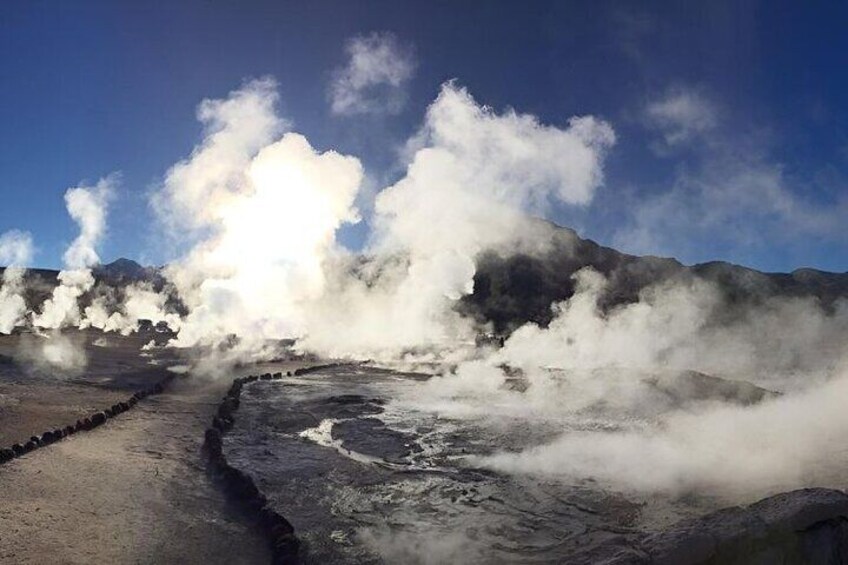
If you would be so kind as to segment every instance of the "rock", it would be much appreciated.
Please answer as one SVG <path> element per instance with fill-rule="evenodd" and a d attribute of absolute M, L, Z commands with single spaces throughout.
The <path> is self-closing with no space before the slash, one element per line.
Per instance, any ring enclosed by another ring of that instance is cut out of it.
<path fill-rule="evenodd" d="M 42 447 L 43 445 L 39 436 L 31 436 L 30 441 L 31 442 L 37 447 Z"/>
<path fill-rule="evenodd" d="M 260 519 L 263 525 L 271 534 L 274 538 L 294 534 L 294 529 L 290 522 L 267 505 L 260 510 Z"/>
<path fill-rule="evenodd" d="M 205 434 L 204 446 L 212 456 L 222 453 L 222 435 L 220 430 L 213 427 L 206 429 Z"/>
<path fill-rule="evenodd" d="M 91 423 L 92 427 L 99 426 L 106 422 L 106 415 L 102 412 L 97 412 L 91 416 Z"/>
<path fill-rule="evenodd" d="M 299 561 L 298 555 L 299 551 L 299 540 L 293 535 L 281 536 L 273 540 L 272 554 L 272 560 L 275 565 L 288 565 L 300 562 Z"/>
<path fill-rule="evenodd" d="M 762 500 L 747 507 L 734 507 L 720 510 L 703 517 L 682 522 L 665 531 L 648 536 L 642 542 L 642 548 L 650 557 L 650 562 L 658 564 L 695 563 L 748 564 L 803 563 L 825 564 L 848 563 L 848 494 L 835 490 L 815 488 L 798 490 L 779 494 Z"/>
<path fill-rule="evenodd" d="M 31 440 L 27 442 L 26 442 L 23 447 L 24 453 L 28 453 L 36 449 L 37 449 L 38 445 L 34 442 Z"/>
<path fill-rule="evenodd" d="M 15 456 L 19 456 L 22 455 L 26 452 L 24 446 L 18 443 L 11 445 L 11 449 L 15 455 Z"/>
<path fill-rule="evenodd" d="M 115 414 L 112 409 L 113 408 L 108 408 L 104 410 L 104 412 L 107 418 L 111 418 L 115 416 Z"/>
<path fill-rule="evenodd" d="M 272 377 L 274 380 L 278 380 L 282 379 L 282 374 L 281 372 L 277 372 L 273 374 Z"/>
<path fill-rule="evenodd" d="M 55 440 L 54 436 L 52 431 L 48 431 L 41 435 L 40 441 L 44 445 L 46 445 L 54 442 Z"/>
<path fill-rule="evenodd" d="M 256 486 L 252 478 L 248 475 L 239 470 L 232 467 L 227 467 L 223 475 L 224 482 L 229 492 L 242 504 L 246 506 L 257 510 L 264 506 L 267 501 Z"/>
<path fill-rule="evenodd" d="M 270 373 L 266 373 L 261 375 L 261 380 L 271 380 L 272 376 Z"/>
<path fill-rule="evenodd" d="M 64 434 L 65 436 L 69 436 L 75 433 L 76 430 L 74 426 L 66 426 L 64 430 Z"/>
<path fill-rule="evenodd" d="M 771 529 L 798 531 L 808 528 L 819 522 L 841 517 L 848 518 L 848 495 L 840 491 L 820 488 L 807 488 L 783 493 L 758 501 L 748 508 Z"/>
<path fill-rule="evenodd" d="M 4 463 L 9 461 L 15 458 L 16 456 L 15 452 L 10 448 L 4 448 L 0 450 L 0 463 Z"/>
<path fill-rule="evenodd" d="M 238 406 L 238 401 L 232 398 L 228 397 L 219 405 L 218 415 L 222 420 L 227 418 L 231 419 L 233 414 Z"/>
<path fill-rule="evenodd" d="M 58 429 L 53 430 L 54 439 L 58 441 L 59 440 L 65 437 L 65 430 L 61 428 L 56 428 Z"/>

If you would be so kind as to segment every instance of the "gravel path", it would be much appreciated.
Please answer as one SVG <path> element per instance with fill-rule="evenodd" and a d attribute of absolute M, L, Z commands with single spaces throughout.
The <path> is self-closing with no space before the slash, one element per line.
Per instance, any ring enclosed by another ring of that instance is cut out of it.
<path fill-rule="evenodd" d="M 271 558 L 264 539 L 228 506 L 220 489 L 208 478 L 200 450 L 205 429 L 231 380 L 208 382 L 187 378 L 175 380 L 164 394 L 148 398 L 132 410 L 90 432 L 77 434 L 56 444 L 37 450 L 0 467 L 0 563 L 267 563 Z"/>

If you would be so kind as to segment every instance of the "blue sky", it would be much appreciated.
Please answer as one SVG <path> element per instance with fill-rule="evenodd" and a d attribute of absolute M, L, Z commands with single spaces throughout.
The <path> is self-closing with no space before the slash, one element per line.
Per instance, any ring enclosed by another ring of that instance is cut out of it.
<path fill-rule="evenodd" d="M 334 149 L 360 157 L 375 185 L 384 186 L 398 175 L 398 149 L 416 130 L 444 80 L 455 79 L 484 104 L 534 114 L 544 123 L 563 126 L 572 115 L 596 115 L 612 124 L 618 140 L 605 161 L 605 183 L 587 207 L 555 207 L 549 218 L 574 227 L 583 235 L 630 252 L 675 256 L 687 263 L 721 259 L 773 271 L 809 266 L 842 272 L 848 270 L 848 113 L 844 100 L 848 84 L 848 5 L 843 3 L 753 2 L 650 3 L 516 2 L 173 2 L 160 6 L 139 2 L 6 2 L 0 8 L 0 229 L 30 230 L 37 246 L 36 265 L 58 268 L 63 250 L 77 233 L 61 199 L 65 189 L 119 170 L 122 182 L 110 210 L 108 236 L 101 249 L 104 260 L 125 256 L 155 263 L 166 260 L 146 199 L 171 164 L 188 155 L 202 133 L 194 111 L 201 99 L 223 97 L 250 77 L 273 76 L 279 84 L 281 113 L 319 149 Z M 373 32 L 389 32 L 412 65 L 397 112 L 333 113 L 327 96 L 336 71 L 347 64 L 346 43 Z M 360 244 L 367 225 L 342 233 L 351 248 Z"/>

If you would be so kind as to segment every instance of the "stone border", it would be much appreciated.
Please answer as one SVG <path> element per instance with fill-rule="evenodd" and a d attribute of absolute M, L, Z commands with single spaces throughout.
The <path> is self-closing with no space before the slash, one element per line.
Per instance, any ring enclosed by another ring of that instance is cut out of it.
<path fill-rule="evenodd" d="M 236 378 L 220 404 L 209 428 L 205 430 L 203 449 L 208 459 L 213 476 L 220 480 L 227 495 L 262 526 L 271 546 L 273 564 L 290 564 L 299 562 L 299 551 L 300 543 L 290 522 L 270 506 L 266 497 L 257 487 L 252 477 L 240 470 L 229 465 L 223 452 L 223 437 L 234 425 L 234 413 L 239 407 L 242 388 L 245 384 L 261 380 L 282 380 L 282 372 Z M 303 369 L 297 369 L 294 374 L 303 374 Z M 287 372 L 287 376 L 292 376 L 292 372 Z"/>
<path fill-rule="evenodd" d="M 126 399 L 100 411 L 95 412 L 89 416 L 77 420 L 75 424 L 48 430 L 41 434 L 32 436 L 28 441 L 21 443 L 16 443 L 9 447 L 0 449 L 0 466 L 35 450 L 57 442 L 78 432 L 89 431 L 105 424 L 107 420 L 115 417 L 135 407 L 137 403 L 148 396 L 162 393 L 167 385 L 175 378 L 176 374 L 169 374 L 151 387 L 136 392 Z"/>

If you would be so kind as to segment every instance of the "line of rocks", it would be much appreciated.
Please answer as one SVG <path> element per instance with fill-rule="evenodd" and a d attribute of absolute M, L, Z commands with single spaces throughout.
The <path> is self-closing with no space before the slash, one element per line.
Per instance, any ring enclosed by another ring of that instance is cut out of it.
<path fill-rule="evenodd" d="M 16 443 L 7 448 L 0 448 L 0 466 L 35 450 L 53 444 L 79 432 L 92 430 L 104 424 L 107 420 L 115 417 L 135 407 L 137 403 L 148 396 L 162 393 L 167 385 L 175 378 L 175 374 L 169 374 L 160 381 L 148 388 L 135 392 L 124 401 L 119 402 L 103 410 L 95 412 L 89 416 L 77 420 L 75 424 L 48 430 L 41 434 L 32 436 L 28 441 L 21 443 Z"/>
<path fill-rule="evenodd" d="M 223 437 L 234 425 L 234 415 L 239 406 L 241 392 L 244 385 L 259 380 L 280 380 L 283 376 L 281 372 L 236 378 L 220 404 L 217 413 L 212 420 L 211 427 L 206 429 L 203 447 L 210 464 L 210 470 L 221 483 L 229 497 L 260 524 L 269 540 L 274 564 L 290 564 L 299 562 L 299 541 L 290 522 L 272 508 L 264 494 L 258 489 L 252 477 L 240 470 L 229 465 L 223 452 Z M 293 375 L 288 371 L 287 376 Z"/>
<path fill-rule="evenodd" d="M 317 365 L 313 365 L 308 367 L 304 367 L 297 369 L 293 372 L 293 375 L 298 376 L 316 372 L 327 369 L 337 368 L 338 367 L 351 364 L 352 363 L 329 363 L 327 364 Z"/>

